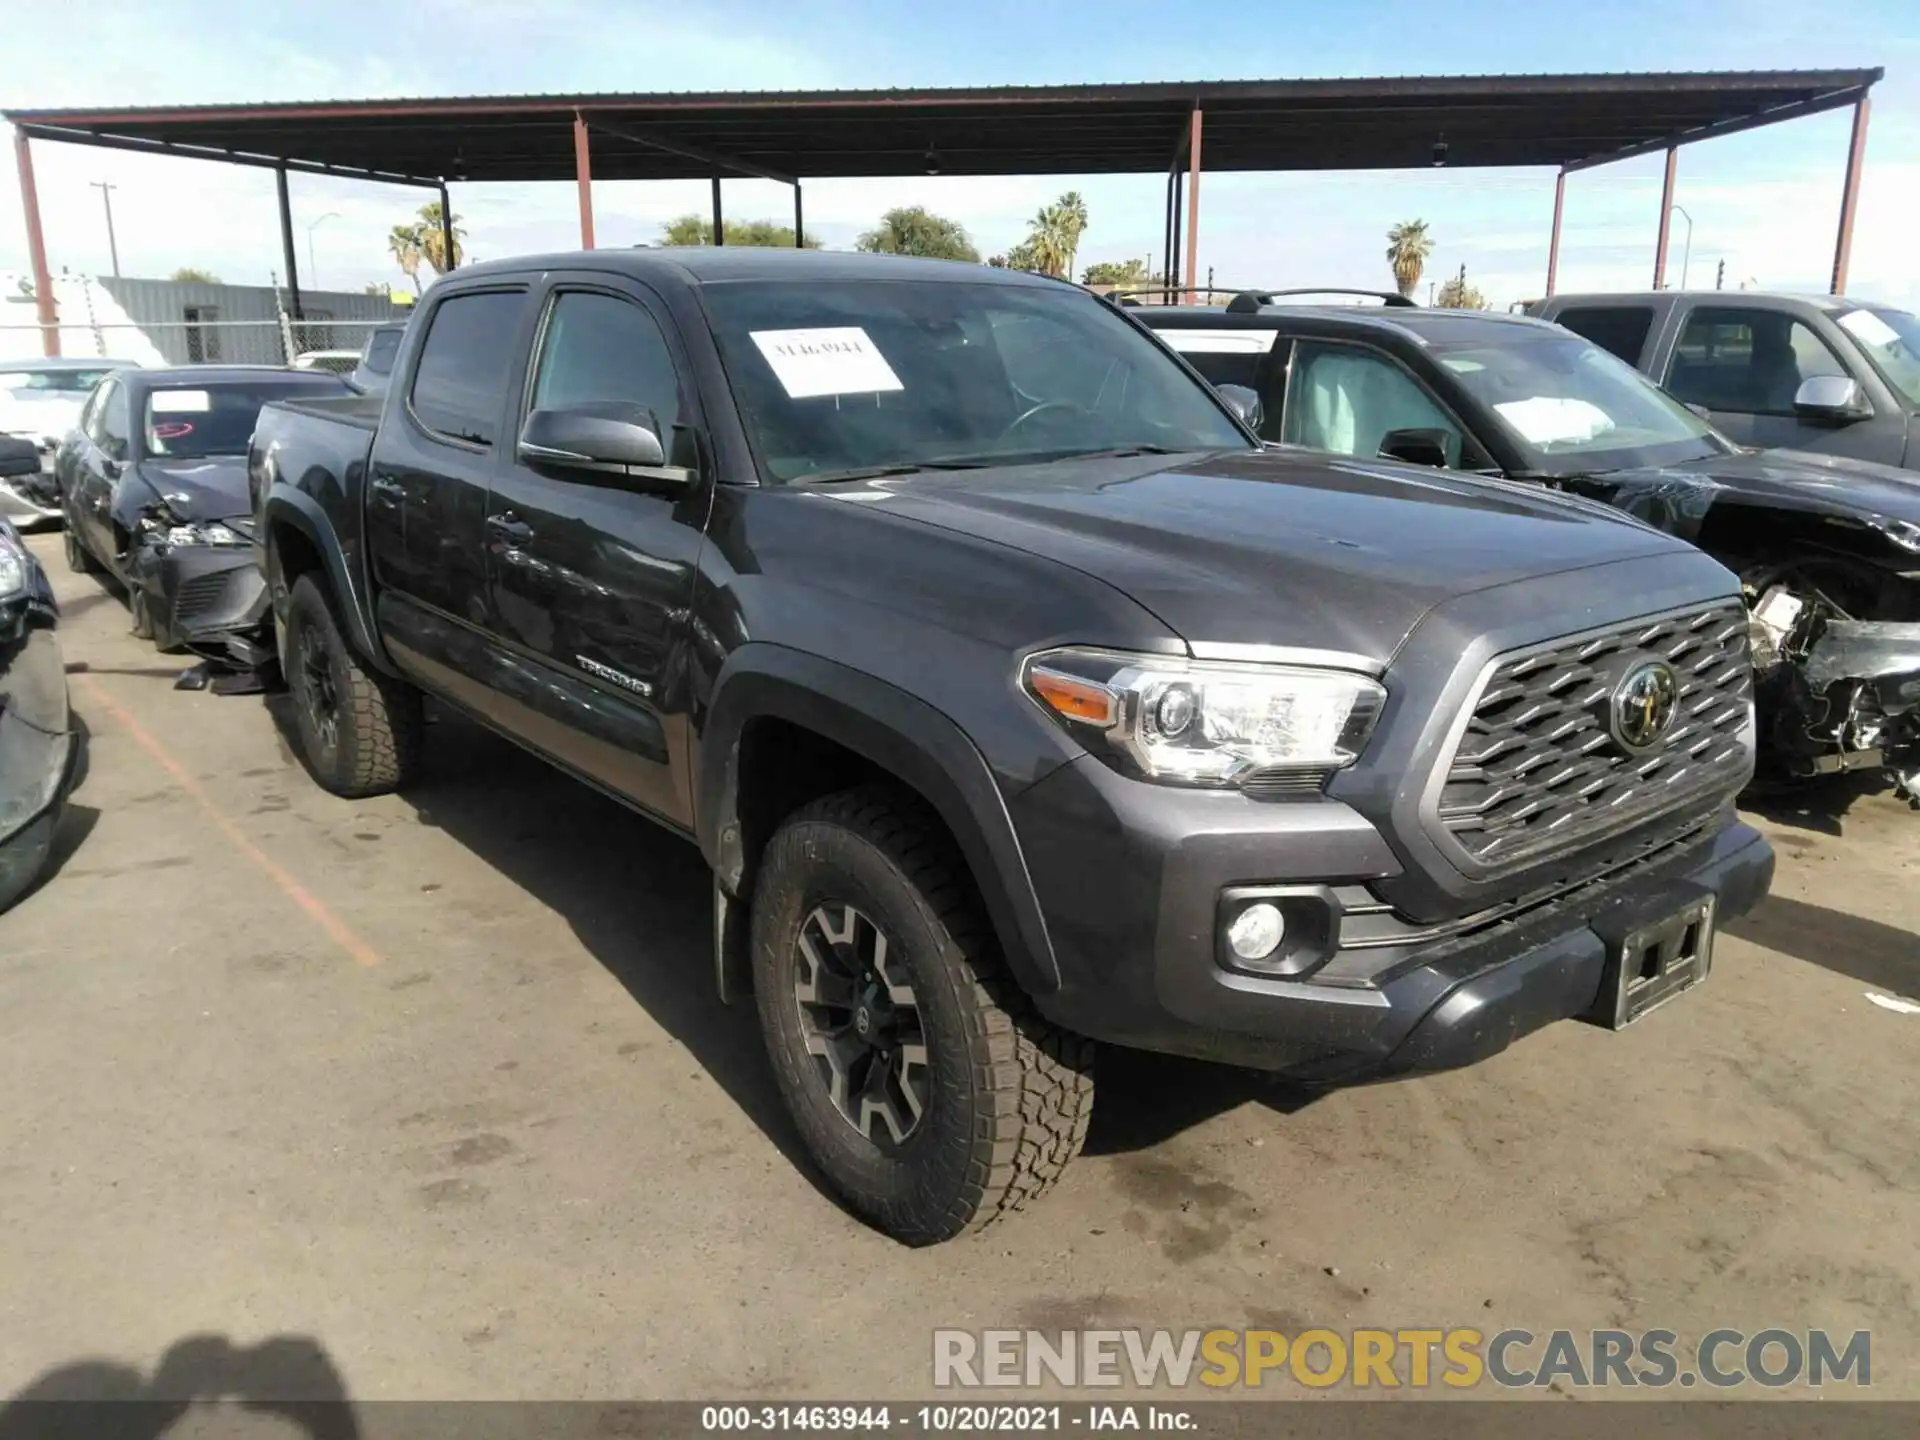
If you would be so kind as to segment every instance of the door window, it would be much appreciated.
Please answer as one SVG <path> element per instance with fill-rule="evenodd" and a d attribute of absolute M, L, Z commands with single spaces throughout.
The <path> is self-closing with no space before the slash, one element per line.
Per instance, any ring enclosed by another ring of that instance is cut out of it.
<path fill-rule="evenodd" d="M 432 315 L 412 384 L 408 405 L 417 420 L 439 436 L 478 445 L 491 445 L 496 441 L 513 357 L 513 345 L 525 297 L 525 291 L 489 291 L 451 296 L 439 303 Z"/>
<path fill-rule="evenodd" d="M 1825 343 L 1810 327 L 1783 311 L 1701 306 L 1688 319 L 1671 360 L 1667 389 L 1679 399 L 1717 411 L 1756 415 L 1793 416 L 1793 399 L 1803 381 L 1819 376 L 1847 376 L 1848 372 Z"/>
<path fill-rule="evenodd" d="M 1449 467 L 1460 465 L 1463 434 L 1448 415 L 1411 376 L 1383 355 L 1353 345 L 1333 345 L 1302 341 L 1296 348 L 1281 439 L 1286 442 L 1346 455 L 1376 457 L 1388 435 L 1398 430 L 1428 430 L 1442 432 Z"/>
<path fill-rule="evenodd" d="M 1651 325 L 1653 313 L 1651 306 L 1585 306 L 1565 309 L 1553 317 L 1553 321 L 1630 364 L 1638 365 Z"/>
<path fill-rule="evenodd" d="M 122 460 L 127 457 L 130 428 L 130 412 L 126 387 L 115 381 L 99 406 L 96 439 L 102 451 L 111 459 Z"/>
<path fill-rule="evenodd" d="M 602 292 L 562 292 L 553 303 L 537 367 L 532 400 L 534 409 L 562 409 L 599 402 L 625 403 L 646 408 L 655 418 L 664 449 L 672 450 L 674 428 L 682 422 L 680 389 L 673 358 L 659 324 L 642 305 Z"/>

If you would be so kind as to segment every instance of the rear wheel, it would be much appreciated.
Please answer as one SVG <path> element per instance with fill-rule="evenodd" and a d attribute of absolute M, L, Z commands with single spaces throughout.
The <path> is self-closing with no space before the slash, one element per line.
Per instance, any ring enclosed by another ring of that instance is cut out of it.
<path fill-rule="evenodd" d="M 310 574 L 293 585 L 288 622 L 288 684 L 304 755 L 317 782 L 333 793 L 351 799 L 388 793 L 407 783 L 417 771 L 424 729 L 420 692 L 367 666 L 342 636 L 327 593 Z"/>
<path fill-rule="evenodd" d="M 986 1225 L 1045 1191 L 1082 1147 L 1093 1102 L 1093 1044 L 1043 1022 L 1005 972 L 964 865 L 935 821 L 913 799 L 870 786 L 819 800 L 789 817 L 768 845 L 755 886 L 752 917 L 754 985 L 763 1033 L 781 1090 L 811 1155 L 849 1206 L 880 1229 L 909 1244 L 931 1244 Z"/>
<path fill-rule="evenodd" d="M 66 563 L 70 571 L 79 574 L 97 574 L 100 567 L 79 537 L 75 525 L 69 515 L 64 526 L 63 543 Z"/>

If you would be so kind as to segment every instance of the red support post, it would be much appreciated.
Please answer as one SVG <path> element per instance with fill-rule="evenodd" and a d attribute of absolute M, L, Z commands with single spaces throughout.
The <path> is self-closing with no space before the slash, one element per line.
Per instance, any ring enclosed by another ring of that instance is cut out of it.
<path fill-rule="evenodd" d="M 16 127 L 14 135 L 15 153 L 35 291 L 35 302 L 44 355 L 51 358 L 62 355 L 52 280 L 47 259 L 28 136 Z"/>
<path fill-rule="evenodd" d="M 1185 232 L 1185 282 L 1190 302 L 1198 279 L 1198 243 L 1202 162 L 1202 111 L 1197 105 L 1192 112 L 1189 134 L 1188 190 Z"/>
<path fill-rule="evenodd" d="M 1850 262 L 1850 253 L 1869 122 L 1869 99 L 1864 93 L 1855 107 L 1849 156 L 1845 179 L 1831 283 L 1831 294 L 1844 295 Z"/>
<path fill-rule="evenodd" d="M 574 144 L 579 211 L 581 246 L 588 251 L 595 248 L 591 185 L 592 181 L 588 127 L 581 113 L 576 109 L 574 119 Z"/>
<path fill-rule="evenodd" d="M 1677 147 L 1669 147 L 1666 152 L 1666 160 L 1660 209 L 1660 221 L 1652 288 L 1657 291 L 1665 288 L 1665 276 L 1676 170 Z"/>
<path fill-rule="evenodd" d="M 1545 290 L 1546 297 L 1552 297 L 1556 292 L 1558 256 L 1562 231 L 1562 220 L 1566 172 L 1563 168 L 1556 177 L 1552 224 Z"/>

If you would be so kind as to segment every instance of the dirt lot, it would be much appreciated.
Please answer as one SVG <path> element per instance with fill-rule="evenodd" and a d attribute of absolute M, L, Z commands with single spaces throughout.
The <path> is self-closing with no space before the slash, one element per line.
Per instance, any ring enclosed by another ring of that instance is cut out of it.
<path fill-rule="evenodd" d="M 750 1012 L 720 1008 L 707 985 L 708 886 L 696 852 L 496 740 L 442 721 L 426 781 L 406 797 L 349 805 L 310 784 L 260 701 L 173 691 L 180 664 L 129 638 L 120 601 L 61 565 L 57 535 L 33 541 L 64 593 L 75 705 L 92 733 L 92 770 L 66 821 L 58 873 L 0 924 L 0 1196 L 0 1377 L 10 1389 L 86 1356 L 147 1368 L 184 1336 L 310 1337 L 356 1398 L 925 1394 L 934 1326 L 1470 1326 L 1871 1329 L 1876 1394 L 1920 1397 L 1920 1117 L 1913 1104 L 1920 1018 L 1869 1004 L 1867 990 L 1920 996 L 1920 820 L 1877 794 L 1765 821 L 1780 850 L 1778 895 L 1725 939 L 1703 991 L 1619 1035 L 1562 1024 L 1477 1070 L 1311 1099 L 1234 1071 L 1111 1053 L 1089 1153 L 1043 1206 L 982 1238 L 907 1252 L 850 1220 L 814 1184 L 779 1107 Z"/>

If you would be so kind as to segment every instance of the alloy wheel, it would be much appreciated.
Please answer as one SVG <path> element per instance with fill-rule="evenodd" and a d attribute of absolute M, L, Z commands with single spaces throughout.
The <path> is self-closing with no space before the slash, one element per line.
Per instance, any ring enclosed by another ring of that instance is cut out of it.
<path fill-rule="evenodd" d="M 309 626 L 302 631 L 298 664 L 302 705 L 314 733 L 324 749 L 331 751 L 337 744 L 339 723 L 337 690 L 331 658 L 319 634 Z"/>
<path fill-rule="evenodd" d="M 837 1112 L 861 1135 L 884 1148 L 901 1145 L 918 1129 L 929 1098 L 927 1050 L 918 1003 L 897 950 L 874 920 L 848 903 L 828 900 L 809 911 L 796 940 L 795 996 L 806 1048 Z"/>

